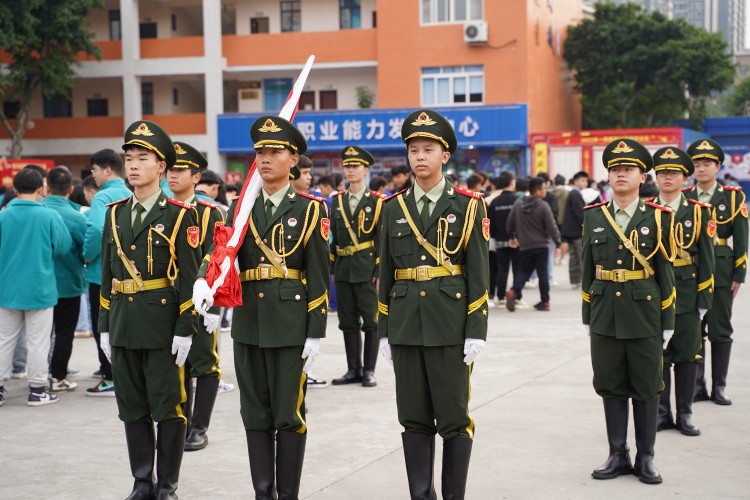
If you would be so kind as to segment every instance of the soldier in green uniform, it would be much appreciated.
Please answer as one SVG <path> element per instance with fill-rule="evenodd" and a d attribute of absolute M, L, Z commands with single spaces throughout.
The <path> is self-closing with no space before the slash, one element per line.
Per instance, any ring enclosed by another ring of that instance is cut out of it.
<path fill-rule="evenodd" d="M 240 391 L 242 420 L 245 426 L 253 488 L 257 499 L 273 499 L 274 481 L 279 498 L 297 499 L 299 491 L 307 431 L 305 412 L 306 375 L 319 351 L 319 340 L 325 336 L 328 300 L 328 237 L 330 228 L 325 205 L 320 199 L 296 192 L 289 184 L 290 170 L 307 147 L 305 139 L 294 125 L 281 117 L 265 116 L 255 121 L 250 130 L 256 153 L 256 168 L 262 179 L 262 191 L 256 200 L 248 221 L 248 232 L 237 253 L 243 304 L 234 308 L 232 328 L 236 372 Z M 201 304 L 211 292 L 205 280 L 199 279 L 195 286 L 196 304 Z M 238 205 L 235 201 L 227 215 L 227 225 L 231 226 Z M 206 262 L 198 274 L 205 278 Z"/>
<path fill-rule="evenodd" d="M 197 326 L 192 300 L 192 284 L 201 258 L 199 235 L 195 210 L 190 206 L 169 198 L 159 189 L 159 175 L 175 162 L 175 149 L 171 139 L 158 125 L 147 121 L 138 121 L 129 126 L 125 134 L 125 167 L 128 181 L 134 188 L 134 196 L 111 204 L 106 216 L 102 242 L 102 281 L 99 323 L 102 349 L 111 361 L 117 390 L 115 394 L 120 418 L 124 423 L 131 469 L 136 482 L 129 499 L 153 499 L 154 450 L 156 450 L 156 499 L 175 498 L 186 433 L 186 420 L 181 407 L 185 400 L 183 367 Z M 153 422 L 157 422 L 158 431 L 155 443 Z"/>
<path fill-rule="evenodd" d="M 631 139 L 617 139 L 606 147 L 602 158 L 613 192 L 613 201 L 587 207 L 584 218 L 582 261 L 583 324 L 590 337 L 594 389 L 602 397 L 610 452 L 606 462 L 592 472 L 595 479 L 611 479 L 623 474 L 636 474 L 643 483 L 659 484 L 662 479 L 653 462 L 658 413 L 659 395 L 662 389 L 662 353 L 674 331 L 675 297 L 674 275 L 672 264 L 671 209 L 638 199 L 639 188 L 654 163 L 646 147 Z M 637 450 L 634 468 L 631 463 L 627 442 L 628 414 L 628 399 L 632 399 Z"/>
<path fill-rule="evenodd" d="M 342 149 L 341 156 L 345 176 L 349 183 L 349 189 L 335 194 L 332 200 L 331 229 L 333 237 L 330 257 L 335 281 L 339 327 L 343 331 L 348 370 L 343 376 L 332 381 L 334 385 L 361 383 L 365 388 L 377 385 L 374 375 L 379 345 L 377 330 L 377 295 L 375 287 L 378 271 L 379 220 L 384 201 L 377 192 L 366 190 L 365 179 L 374 159 L 368 151 L 356 146 L 349 146 Z M 360 326 L 364 334 L 364 353 L 362 356 L 362 338 L 360 334 Z"/>
<path fill-rule="evenodd" d="M 712 307 L 703 320 L 711 345 L 712 391 L 710 398 L 714 403 L 721 405 L 730 405 L 731 401 L 725 394 L 726 382 L 732 345 L 732 336 L 733 330 L 731 322 L 733 301 L 745 279 L 747 268 L 748 236 L 748 214 L 745 195 L 739 187 L 722 186 L 715 180 L 724 158 L 724 152 L 718 143 L 709 139 L 695 141 L 688 149 L 688 153 L 694 161 L 696 185 L 685 190 L 684 194 L 688 198 L 711 204 L 717 228 L 714 238 L 715 267 L 714 280 L 714 295 Z M 704 375 L 704 364 L 700 363 L 695 401 L 709 400 Z M 703 347 L 700 354 L 704 357 L 706 351 Z"/>
<path fill-rule="evenodd" d="M 207 433 L 221 375 L 217 345 L 218 325 L 220 321 L 220 307 L 212 307 L 199 323 L 198 334 L 194 337 L 185 367 L 185 388 L 187 396 L 184 411 L 188 425 L 188 432 L 185 445 L 185 451 L 193 451 L 205 448 L 208 443 Z M 200 249 L 203 256 L 210 255 L 213 245 L 213 236 L 216 225 L 225 222 L 219 206 L 196 197 L 195 186 L 208 166 L 208 161 L 200 152 L 187 143 L 175 141 L 176 162 L 167 172 L 168 185 L 177 200 L 195 207 L 200 233 Z M 193 387 L 192 378 L 196 378 L 195 390 Z"/>
<path fill-rule="evenodd" d="M 399 422 L 404 428 L 402 439 L 411 498 L 436 498 L 433 480 L 435 434 L 439 433 L 443 440 L 442 494 L 444 498 L 464 498 L 474 431 L 474 421 L 468 411 L 470 392 L 470 376 L 474 361 L 484 345 L 487 331 L 489 268 L 488 256 L 489 224 L 481 194 L 453 187 L 442 175 L 442 169 L 456 149 L 457 141 L 453 128 L 443 116 L 433 110 L 419 110 L 409 114 L 402 127 L 402 138 L 407 146 L 408 160 L 416 178 L 416 184 L 390 198 L 383 206 L 380 253 L 380 278 L 378 300 L 378 328 L 383 356 L 394 365 Z"/>
<path fill-rule="evenodd" d="M 672 210 L 674 214 L 675 256 L 673 263 L 677 296 L 675 320 L 675 333 L 664 352 L 663 378 L 664 386 L 660 399 L 657 431 L 676 428 L 683 434 L 690 436 L 700 435 L 700 429 L 692 423 L 692 405 L 701 344 L 700 323 L 702 318 L 710 308 L 713 299 L 714 263 L 713 238 L 716 232 L 716 224 L 712 217 L 710 205 L 696 200 L 689 200 L 682 195 L 681 190 L 683 184 L 694 171 L 693 161 L 685 151 L 675 147 L 664 147 L 655 152 L 653 156 L 656 180 L 660 193 L 653 201 Z M 671 367 L 674 362 L 674 379 L 676 407 L 676 420 L 673 420 L 670 405 Z"/>

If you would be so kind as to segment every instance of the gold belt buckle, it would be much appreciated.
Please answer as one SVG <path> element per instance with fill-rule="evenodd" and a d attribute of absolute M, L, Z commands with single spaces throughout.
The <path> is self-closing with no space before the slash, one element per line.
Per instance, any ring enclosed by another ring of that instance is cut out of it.
<path fill-rule="evenodd" d="M 429 275 L 429 266 L 419 266 L 415 268 L 415 281 L 419 282 L 426 281 L 430 280 L 431 278 Z"/>
<path fill-rule="evenodd" d="M 626 282 L 627 280 L 625 276 L 626 270 L 624 269 L 616 269 L 612 270 L 613 281 L 615 282 L 622 283 Z"/>
<path fill-rule="evenodd" d="M 271 279 L 271 268 L 269 267 L 258 267 L 256 270 L 256 279 L 261 280 Z"/>
<path fill-rule="evenodd" d="M 344 255 L 347 256 L 351 256 L 353 255 L 353 251 L 351 246 L 348 246 L 344 248 Z"/>

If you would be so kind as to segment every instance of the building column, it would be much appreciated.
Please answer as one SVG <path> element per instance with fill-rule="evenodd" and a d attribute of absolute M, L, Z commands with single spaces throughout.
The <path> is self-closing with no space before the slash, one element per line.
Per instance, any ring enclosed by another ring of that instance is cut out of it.
<path fill-rule="evenodd" d="M 222 52 L 221 13 L 221 2 L 217 0 L 204 0 L 202 3 L 203 21 L 204 56 L 206 62 L 204 75 L 205 95 L 206 134 L 207 142 L 207 157 L 210 169 L 222 174 L 227 172 L 226 157 L 218 153 L 218 126 L 217 121 L 218 115 L 224 113 L 223 86 L 223 74 L 224 60 Z"/>
<path fill-rule="evenodd" d="M 120 10 L 122 46 L 122 65 L 123 107 L 124 123 L 125 127 L 138 120 L 142 119 L 142 102 L 140 77 L 135 75 L 135 67 L 140 59 L 140 50 L 139 9 L 138 0 L 120 0 Z"/>

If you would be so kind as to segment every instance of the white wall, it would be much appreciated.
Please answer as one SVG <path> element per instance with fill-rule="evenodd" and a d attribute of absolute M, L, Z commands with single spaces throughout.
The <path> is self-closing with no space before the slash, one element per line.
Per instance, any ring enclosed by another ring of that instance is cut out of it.
<path fill-rule="evenodd" d="M 101 79 L 90 79 L 80 80 L 77 85 L 73 88 L 72 94 L 73 100 L 73 117 L 86 117 L 88 112 L 87 107 L 87 100 L 96 97 L 108 99 L 108 110 L 109 116 L 123 116 L 122 87 L 122 80 L 114 78 Z"/>

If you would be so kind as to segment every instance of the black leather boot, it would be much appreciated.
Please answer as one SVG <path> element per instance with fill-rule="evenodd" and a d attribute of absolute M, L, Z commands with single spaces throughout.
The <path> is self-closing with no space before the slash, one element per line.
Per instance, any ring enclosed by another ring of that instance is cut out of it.
<path fill-rule="evenodd" d="M 706 401 L 710 400 L 706 384 L 705 375 L 705 338 L 702 339 L 701 348 L 698 354 L 701 356 L 701 360 L 698 364 L 695 389 L 693 401 L 695 402 Z"/>
<path fill-rule="evenodd" d="M 246 431 L 248 453 L 251 472 L 251 478 L 255 494 L 255 500 L 276 500 L 276 495 L 274 485 L 275 479 L 274 466 L 275 460 L 274 437 L 272 433 L 261 431 Z"/>
<path fill-rule="evenodd" d="M 219 381 L 219 377 L 209 376 L 198 377 L 195 391 L 192 418 L 185 445 L 185 451 L 194 451 L 204 449 L 208 444 L 207 432 L 218 391 Z"/>
<path fill-rule="evenodd" d="M 135 480 L 132 492 L 125 500 L 151 500 L 154 495 L 154 483 L 153 474 L 155 450 L 155 440 L 153 422 L 133 422 L 124 424 L 131 472 Z"/>
<path fill-rule="evenodd" d="M 670 400 L 671 394 L 671 370 L 669 366 L 665 366 L 663 370 L 663 376 L 664 388 L 660 395 L 659 404 L 659 411 L 657 429 L 659 431 L 675 428 L 675 424 L 672 416 Z"/>
<path fill-rule="evenodd" d="M 342 377 L 332 380 L 332 385 L 343 385 L 353 383 L 362 383 L 362 365 L 360 360 L 361 344 L 361 336 L 359 332 L 356 332 L 344 332 L 343 335 L 347 360 L 348 370 Z"/>
<path fill-rule="evenodd" d="M 402 438 L 410 495 L 411 500 L 436 500 L 437 498 L 434 486 L 434 466 L 435 440 L 434 436 L 415 432 L 402 432 Z"/>
<path fill-rule="evenodd" d="M 442 479 L 442 495 L 444 500 L 464 500 L 473 440 L 467 436 L 458 436 L 444 441 L 443 446 Z"/>
<path fill-rule="evenodd" d="M 301 434 L 289 431 L 278 431 L 277 436 L 276 467 L 276 480 L 278 496 L 278 500 L 298 500 L 304 457 L 306 441 L 306 434 Z"/>
<path fill-rule="evenodd" d="M 700 429 L 691 422 L 693 397 L 691 397 L 694 393 L 698 367 L 698 363 L 678 363 L 674 367 L 675 377 L 676 419 L 675 427 L 683 434 L 690 436 L 696 436 L 700 435 Z"/>
<path fill-rule="evenodd" d="M 645 401 L 633 400 L 633 409 L 637 451 L 634 469 L 634 474 L 639 477 L 640 481 L 647 484 L 658 484 L 662 482 L 662 478 L 658 471 L 653 464 L 655 442 L 659 400 L 655 399 L 647 402 Z"/>
<path fill-rule="evenodd" d="M 629 414 L 627 400 L 612 398 L 603 398 L 603 402 L 609 449 L 609 456 L 605 463 L 594 470 L 591 475 L 596 479 L 613 479 L 621 475 L 627 475 L 633 473 L 627 442 L 628 414 Z"/>
<path fill-rule="evenodd" d="M 185 443 L 186 425 L 182 422 L 160 422 L 157 427 L 157 444 L 156 465 L 157 479 L 156 500 L 174 500 L 178 499 L 176 492 Z"/>
<path fill-rule="evenodd" d="M 377 385 L 377 382 L 374 376 L 374 373 L 379 352 L 379 339 L 377 331 L 369 331 L 364 333 L 364 345 L 363 360 L 364 368 L 362 382 L 363 387 L 373 387 Z"/>
<path fill-rule="evenodd" d="M 712 342 L 711 346 L 712 364 L 712 389 L 711 400 L 718 405 L 731 405 L 732 401 L 725 394 L 726 382 L 732 346 L 732 342 Z"/>

